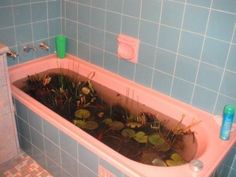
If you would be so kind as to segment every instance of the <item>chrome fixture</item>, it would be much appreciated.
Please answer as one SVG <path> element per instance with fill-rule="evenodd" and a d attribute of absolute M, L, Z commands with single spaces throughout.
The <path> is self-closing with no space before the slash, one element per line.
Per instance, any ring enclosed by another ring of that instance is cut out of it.
<path fill-rule="evenodd" d="M 31 50 L 36 51 L 36 48 L 35 47 L 30 45 L 27 45 L 23 47 L 23 51 L 27 53 L 29 53 Z"/>
<path fill-rule="evenodd" d="M 8 55 L 6 56 L 14 59 L 17 59 L 15 58 L 19 55 L 15 52 L 16 51 L 10 50 L 6 53 Z"/>
<path fill-rule="evenodd" d="M 39 48 L 47 51 L 49 50 L 49 46 L 44 42 L 42 42 L 39 44 Z"/>

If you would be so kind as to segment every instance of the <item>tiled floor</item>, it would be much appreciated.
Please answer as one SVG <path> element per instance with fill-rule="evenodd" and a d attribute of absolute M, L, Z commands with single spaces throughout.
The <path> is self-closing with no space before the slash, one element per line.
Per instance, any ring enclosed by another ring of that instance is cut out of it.
<path fill-rule="evenodd" d="M 1 165 L 0 166 L 0 176 L 3 177 L 53 177 L 49 173 L 38 164 L 29 156 L 24 153 L 21 153 L 15 158 Z"/>

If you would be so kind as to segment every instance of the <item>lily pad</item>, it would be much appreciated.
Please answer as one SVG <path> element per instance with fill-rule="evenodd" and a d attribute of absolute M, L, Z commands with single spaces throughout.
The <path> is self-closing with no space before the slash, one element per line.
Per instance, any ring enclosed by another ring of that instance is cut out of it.
<path fill-rule="evenodd" d="M 165 143 L 162 144 L 158 146 L 158 151 L 166 152 L 167 151 L 170 149 L 170 145 L 165 142 Z"/>
<path fill-rule="evenodd" d="M 120 130 L 124 128 L 124 124 L 122 122 L 118 121 L 114 121 L 108 126 L 110 126 L 112 130 Z"/>
<path fill-rule="evenodd" d="M 166 164 L 163 160 L 159 158 L 155 158 L 154 160 L 153 158 L 152 164 L 156 166 L 168 166 Z"/>
<path fill-rule="evenodd" d="M 90 111 L 89 111 L 86 109 L 81 109 L 77 110 L 74 114 L 76 118 L 81 119 L 88 119 L 91 115 Z"/>
<path fill-rule="evenodd" d="M 93 130 L 97 129 L 99 125 L 98 124 L 97 122 L 93 121 L 87 121 L 84 128 L 89 130 Z"/>
<path fill-rule="evenodd" d="M 121 135 L 122 133 L 122 136 L 126 137 L 131 138 L 135 136 L 135 131 L 133 129 L 127 128 L 123 130 L 122 129 Z"/>
<path fill-rule="evenodd" d="M 181 165 L 186 163 L 179 154 L 175 153 L 174 152 L 171 156 L 171 159 L 167 160 L 166 159 L 166 164 L 169 166 L 174 166 Z"/>
<path fill-rule="evenodd" d="M 87 123 L 83 120 L 74 120 L 73 123 L 77 126 L 81 128 L 85 128 L 86 124 Z"/>
<path fill-rule="evenodd" d="M 111 118 L 107 118 L 102 121 L 107 125 L 110 125 L 112 123 L 112 119 Z"/>
<path fill-rule="evenodd" d="M 144 132 L 140 131 L 136 133 L 134 137 L 135 140 L 140 143 L 147 143 L 148 141 L 148 137 Z"/>
<path fill-rule="evenodd" d="M 157 134 L 153 134 L 148 136 L 148 140 L 152 145 L 156 146 L 161 145 L 165 143 L 164 139 L 159 135 Z"/>

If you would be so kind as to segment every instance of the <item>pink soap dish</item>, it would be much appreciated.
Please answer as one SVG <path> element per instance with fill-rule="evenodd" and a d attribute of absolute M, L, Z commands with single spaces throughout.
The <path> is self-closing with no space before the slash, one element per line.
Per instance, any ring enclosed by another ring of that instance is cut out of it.
<path fill-rule="evenodd" d="M 117 51 L 118 57 L 129 61 L 135 63 L 137 63 L 138 56 L 139 44 L 139 39 L 122 34 L 119 34 L 117 38 L 118 43 L 118 47 Z"/>

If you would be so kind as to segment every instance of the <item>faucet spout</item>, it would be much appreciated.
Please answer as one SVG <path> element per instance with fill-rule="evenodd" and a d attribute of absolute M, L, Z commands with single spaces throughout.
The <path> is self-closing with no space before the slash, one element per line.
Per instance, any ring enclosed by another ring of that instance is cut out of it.
<path fill-rule="evenodd" d="M 44 42 L 42 42 L 39 44 L 39 48 L 47 51 L 49 50 L 49 46 Z"/>

